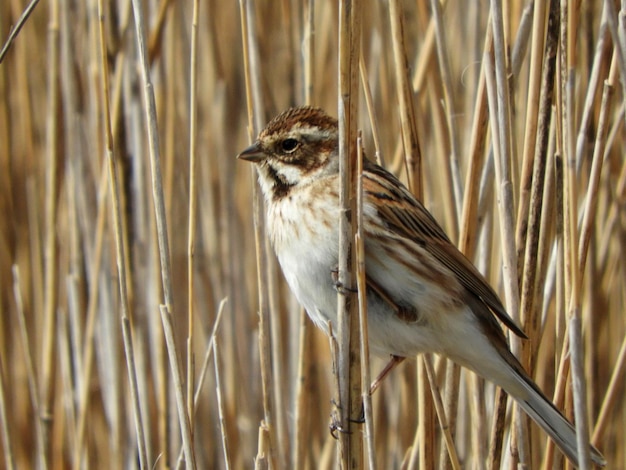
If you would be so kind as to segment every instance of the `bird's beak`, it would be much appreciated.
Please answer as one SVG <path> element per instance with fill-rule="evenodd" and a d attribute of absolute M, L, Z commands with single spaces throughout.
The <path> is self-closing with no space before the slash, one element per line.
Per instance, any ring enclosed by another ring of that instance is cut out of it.
<path fill-rule="evenodd" d="M 237 158 L 255 163 L 260 161 L 264 159 L 265 155 L 258 141 L 253 144 L 241 152 L 237 157 Z"/>

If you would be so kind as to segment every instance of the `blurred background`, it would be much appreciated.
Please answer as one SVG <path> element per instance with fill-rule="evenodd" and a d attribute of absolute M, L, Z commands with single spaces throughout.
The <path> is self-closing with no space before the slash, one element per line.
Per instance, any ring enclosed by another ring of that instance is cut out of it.
<path fill-rule="evenodd" d="M 262 209 L 253 168 L 234 159 L 269 119 L 289 106 L 312 103 L 337 116 L 339 8 L 335 1 L 242 2 L 145 0 L 134 14 L 131 1 L 50 0 L 37 5 L 0 63 L 0 456 L 5 468 L 176 468 L 194 461 L 198 468 L 335 468 L 337 445 L 327 429 L 335 385 L 328 339 L 312 326 L 290 294 L 263 233 Z M 582 400 L 592 441 L 603 451 L 610 468 L 626 468 L 626 413 L 624 402 L 626 311 L 626 134 L 624 130 L 626 32 L 619 4 L 608 1 L 362 1 L 362 41 L 358 119 L 366 151 L 405 181 L 421 181 L 425 203 L 450 236 L 487 277 L 531 338 L 514 346 L 538 384 L 572 420 L 575 397 Z M 514 468 L 520 434 L 529 446 L 528 468 L 565 468 L 567 464 L 540 429 L 512 411 L 496 419 L 495 388 L 435 357 L 436 388 L 425 381 L 417 360 L 406 361 L 374 396 L 374 447 L 379 468 L 454 468 L 432 408 L 432 391 L 442 394 L 462 468 Z M 3 45 L 26 6 L 25 1 L 0 1 L 0 39 Z M 421 173 L 415 174 L 403 142 L 408 133 L 420 145 Z M 571 374 L 584 380 L 587 395 L 572 395 Z M 570 346 L 583 355 L 579 372 L 570 367 Z M 493 17 L 502 19 L 501 35 L 492 34 Z M 413 110 L 415 121 L 404 119 L 402 108 Z M 156 115 L 146 113 L 153 95 Z M 372 361 L 373 376 L 384 361 Z M 518 295 L 506 297 L 507 285 Z"/>

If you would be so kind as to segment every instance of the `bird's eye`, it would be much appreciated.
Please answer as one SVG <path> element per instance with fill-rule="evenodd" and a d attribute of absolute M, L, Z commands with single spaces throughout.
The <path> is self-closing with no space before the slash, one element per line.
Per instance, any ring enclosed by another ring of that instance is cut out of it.
<path fill-rule="evenodd" d="M 289 153 L 293 153 L 291 152 L 295 151 L 299 144 L 298 140 L 297 140 L 293 138 L 287 138 L 281 142 L 281 148 L 284 152 Z"/>

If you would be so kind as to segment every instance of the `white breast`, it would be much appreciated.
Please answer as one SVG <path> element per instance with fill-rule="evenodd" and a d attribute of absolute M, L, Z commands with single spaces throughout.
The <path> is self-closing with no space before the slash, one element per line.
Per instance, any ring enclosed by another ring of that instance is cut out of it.
<path fill-rule="evenodd" d="M 327 323 L 330 319 L 335 324 L 336 314 L 337 296 L 332 274 L 337 265 L 338 253 L 338 221 L 339 211 L 336 198 L 316 198 L 311 194 L 311 189 L 304 187 L 292 192 L 282 199 L 268 203 L 268 232 L 281 266 L 285 278 L 295 296 L 317 326 L 327 331 Z"/>

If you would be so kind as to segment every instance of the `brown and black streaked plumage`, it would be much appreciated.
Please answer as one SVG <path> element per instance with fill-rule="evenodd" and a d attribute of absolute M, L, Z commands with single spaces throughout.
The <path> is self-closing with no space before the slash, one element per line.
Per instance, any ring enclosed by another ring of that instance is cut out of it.
<path fill-rule="evenodd" d="M 524 333 L 507 313 L 496 293 L 472 263 L 455 247 L 430 213 L 393 175 L 374 163 L 366 161 L 363 175 L 365 248 L 370 349 L 376 354 L 408 357 L 425 352 L 441 354 L 470 369 L 506 390 L 520 405 L 554 440 L 568 458 L 577 463 L 576 430 L 546 397 L 528 375 L 510 350 L 497 318 L 517 335 L 525 338 Z M 260 134 L 256 142 L 240 154 L 240 158 L 257 164 L 260 184 L 267 203 L 267 229 L 288 284 L 317 326 L 326 330 L 328 321 L 336 322 L 336 293 L 332 272 L 338 262 L 339 180 L 337 121 L 318 108 L 302 107 L 288 110 L 273 119 Z M 592 461 L 600 465 L 605 464 L 602 455 L 591 446 Z"/>

